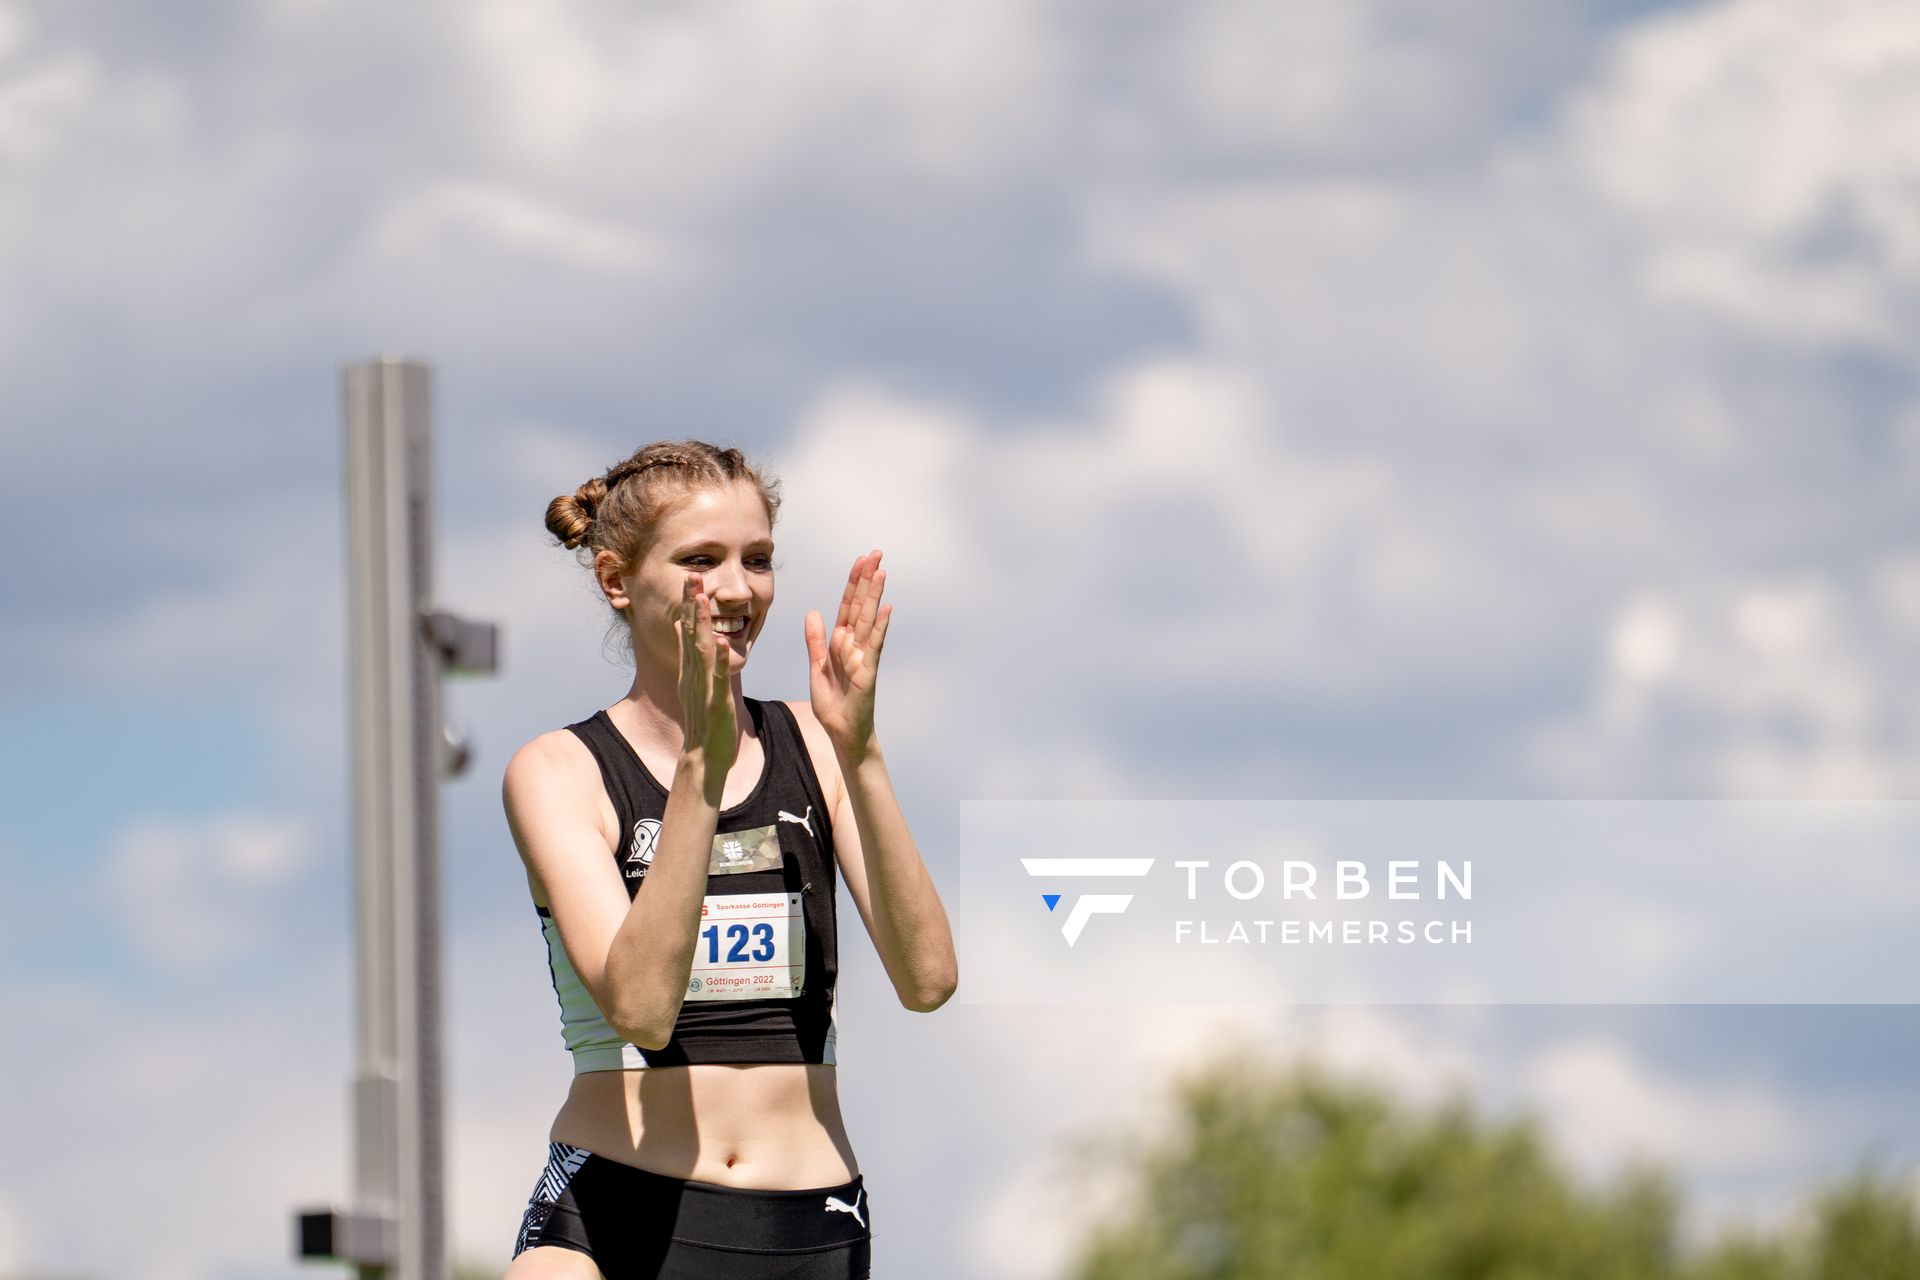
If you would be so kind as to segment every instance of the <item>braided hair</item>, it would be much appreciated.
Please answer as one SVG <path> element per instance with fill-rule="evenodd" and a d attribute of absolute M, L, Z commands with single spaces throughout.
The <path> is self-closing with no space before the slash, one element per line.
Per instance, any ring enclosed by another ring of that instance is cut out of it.
<path fill-rule="evenodd" d="M 590 558 L 603 550 L 613 553 L 626 568 L 636 564 L 670 501 L 696 489 L 744 480 L 755 485 L 772 524 L 779 506 L 778 483 L 753 466 L 737 448 L 722 448 L 700 440 L 651 442 L 578 486 L 572 494 L 555 497 L 548 505 L 544 524 L 556 540 L 568 550 L 586 548 Z"/>

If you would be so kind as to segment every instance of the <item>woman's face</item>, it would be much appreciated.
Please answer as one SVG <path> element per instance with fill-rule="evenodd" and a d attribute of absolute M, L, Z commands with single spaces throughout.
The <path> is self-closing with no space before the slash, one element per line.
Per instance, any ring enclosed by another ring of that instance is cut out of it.
<path fill-rule="evenodd" d="M 774 600 L 773 542 L 767 513 L 755 485 L 742 481 L 692 490 L 670 508 L 638 565 L 620 580 L 627 593 L 636 660 L 672 674 L 679 671 L 680 643 L 674 624 L 685 612 L 683 585 L 689 575 L 697 575 L 700 587 L 709 595 L 715 630 L 728 642 L 731 672 L 741 671 Z"/>

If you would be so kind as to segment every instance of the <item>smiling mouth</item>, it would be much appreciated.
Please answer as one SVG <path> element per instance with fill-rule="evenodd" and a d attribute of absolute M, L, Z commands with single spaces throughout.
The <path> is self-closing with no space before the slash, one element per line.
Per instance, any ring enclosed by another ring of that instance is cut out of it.
<path fill-rule="evenodd" d="M 746 628 L 747 618 L 743 616 L 723 618 L 719 617 L 713 618 L 712 625 L 715 633 L 728 636 L 742 634 Z"/>

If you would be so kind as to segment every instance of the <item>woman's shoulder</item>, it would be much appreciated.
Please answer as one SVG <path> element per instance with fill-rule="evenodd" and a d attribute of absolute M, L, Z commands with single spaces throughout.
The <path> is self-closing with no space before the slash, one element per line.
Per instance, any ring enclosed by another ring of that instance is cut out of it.
<path fill-rule="evenodd" d="M 513 792 L 564 786 L 569 779 L 590 780 L 596 766 L 591 752 L 580 736 L 567 726 L 542 733 L 522 744 L 509 758 L 503 774 L 503 791 L 511 798 Z"/>
<path fill-rule="evenodd" d="M 830 740 L 814 714 L 810 700 L 783 701 L 793 715 L 830 805 L 837 805 L 843 785 L 840 776 L 838 761 Z"/>
<path fill-rule="evenodd" d="M 502 800 L 509 826 L 518 834 L 525 828 L 562 826 L 584 820 L 611 842 L 616 821 L 600 779 L 598 764 L 585 742 L 567 727 L 542 733 L 524 743 L 509 759 L 502 777 Z"/>
<path fill-rule="evenodd" d="M 780 704 L 791 712 L 801 732 L 811 747 L 817 742 L 821 745 L 828 745 L 824 733 L 813 711 L 811 702 L 807 700 L 780 700 Z"/>

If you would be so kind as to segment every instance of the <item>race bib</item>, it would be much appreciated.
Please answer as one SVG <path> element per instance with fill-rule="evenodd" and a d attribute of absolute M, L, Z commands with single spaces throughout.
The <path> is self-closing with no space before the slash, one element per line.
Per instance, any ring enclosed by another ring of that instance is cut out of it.
<path fill-rule="evenodd" d="M 800 894 L 775 892 L 758 894 L 709 894 L 704 897 L 686 1000 L 702 1000 L 797 997 L 803 990 L 805 963 L 805 924 Z"/>

